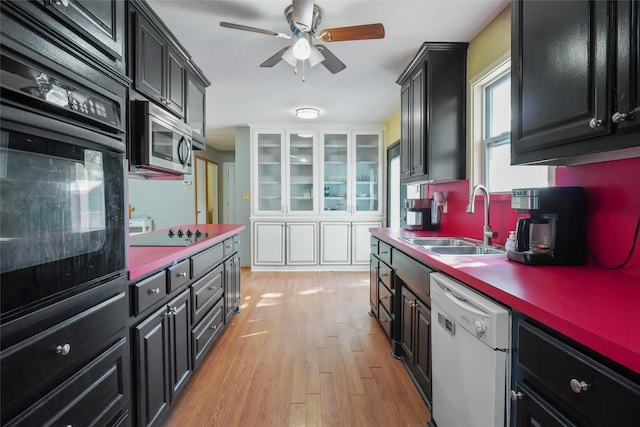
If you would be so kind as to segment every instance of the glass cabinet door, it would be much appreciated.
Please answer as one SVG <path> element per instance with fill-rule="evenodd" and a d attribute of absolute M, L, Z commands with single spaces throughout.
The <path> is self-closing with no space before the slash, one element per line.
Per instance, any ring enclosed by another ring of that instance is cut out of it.
<path fill-rule="evenodd" d="M 328 133 L 323 135 L 323 198 L 322 209 L 326 212 L 332 211 L 341 212 L 346 212 L 348 208 L 348 189 L 349 177 L 348 173 L 349 151 L 349 133 Z"/>
<path fill-rule="evenodd" d="M 313 133 L 289 133 L 288 184 L 288 192 L 289 198 L 288 211 L 293 212 L 314 212 L 314 190 L 313 186 L 314 172 Z"/>
<path fill-rule="evenodd" d="M 257 139 L 257 210 L 263 212 L 282 212 L 282 145 L 283 139 L 281 133 L 258 133 Z"/>
<path fill-rule="evenodd" d="M 353 213 L 364 212 L 375 212 L 379 211 L 380 175 L 381 171 L 380 158 L 381 151 L 379 134 L 355 134 L 355 168 L 353 181 L 355 185 L 353 193 L 354 201 L 355 199 Z"/>

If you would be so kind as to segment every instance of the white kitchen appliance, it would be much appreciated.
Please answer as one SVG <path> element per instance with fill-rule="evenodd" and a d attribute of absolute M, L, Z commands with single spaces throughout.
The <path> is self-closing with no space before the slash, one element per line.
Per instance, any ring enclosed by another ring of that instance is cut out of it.
<path fill-rule="evenodd" d="M 431 277 L 432 323 L 432 425 L 439 427 L 458 427 L 462 426 L 489 427 L 507 426 L 509 405 L 508 395 L 510 376 L 510 311 L 461 283 L 441 273 L 432 273 Z"/>

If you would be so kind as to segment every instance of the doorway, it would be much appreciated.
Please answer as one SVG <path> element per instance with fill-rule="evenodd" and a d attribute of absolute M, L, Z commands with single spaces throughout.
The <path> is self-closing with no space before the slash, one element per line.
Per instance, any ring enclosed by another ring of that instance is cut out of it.
<path fill-rule="evenodd" d="M 196 224 L 217 224 L 219 220 L 218 217 L 218 186 L 219 182 L 218 177 L 218 164 L 203 157 L 195 155 L 195 166 Z"/>
<path fill-rule="evenodd" d="M 387 154 L 387 168 L 388 172 L 387 177 L 387 226 L 391 228 L 400 228 L 404 223 L 403 201 L 406 197 L 406 186 L 401 185 L 400 176 L 400 140 L 388 147 Z"/>
<path fill-rule="evenodd" d="M 225 162 L 223 165 L 222 188 L 222 202 L 223 210 L 222 215 L 223 219 L 223 223 L 228 224 L 236 223 L 235 176 L 235 162 Z"/>

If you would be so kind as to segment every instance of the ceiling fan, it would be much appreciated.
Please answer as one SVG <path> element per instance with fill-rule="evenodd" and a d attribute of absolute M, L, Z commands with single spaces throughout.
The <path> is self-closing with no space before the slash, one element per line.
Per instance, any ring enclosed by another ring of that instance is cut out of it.
<path fill-rule="evenodd" d="M 293 66 L 296 73 L 298 61 L 302 61 L 302 66 L 307 59 L 311 67 L 321 63 L 333 74 L 341 71 L 347 66 L 339 59 L 325 46 L 321 44 L 313 44 L 313 39 L 325 42 L 349 41 L 384 38 L 385 34 L 384 26 L 380 23 L 354 26 L 331 28 L 318 31 L 318 27 L 321 21 L 323 10 L 312 0 L 292 0 L 292 4 L 285 9 L 284 14 L 291 29 L 291 34 L 281 33 L 254 27 L 226 22 L 220 22 L 220 26 L 235 29 L 263 34 L 292 40 L 291 45 L 284 47 L 260 65 L 260 67 L 272 67 L 283 60 Z"/>

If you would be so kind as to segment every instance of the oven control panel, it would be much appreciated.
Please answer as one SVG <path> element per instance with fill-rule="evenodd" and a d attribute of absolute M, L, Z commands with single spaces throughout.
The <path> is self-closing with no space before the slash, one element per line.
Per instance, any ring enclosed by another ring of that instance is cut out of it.
<path fill-rule="evenodd" d="M 71 84 L 53 76 L 49 72 L 35 69 L 8 56 L 2 55 L 0 80 L 2 87 L 46 102 L 112 126 L 120 127 L 117 103 L 102 96 Z"/>

